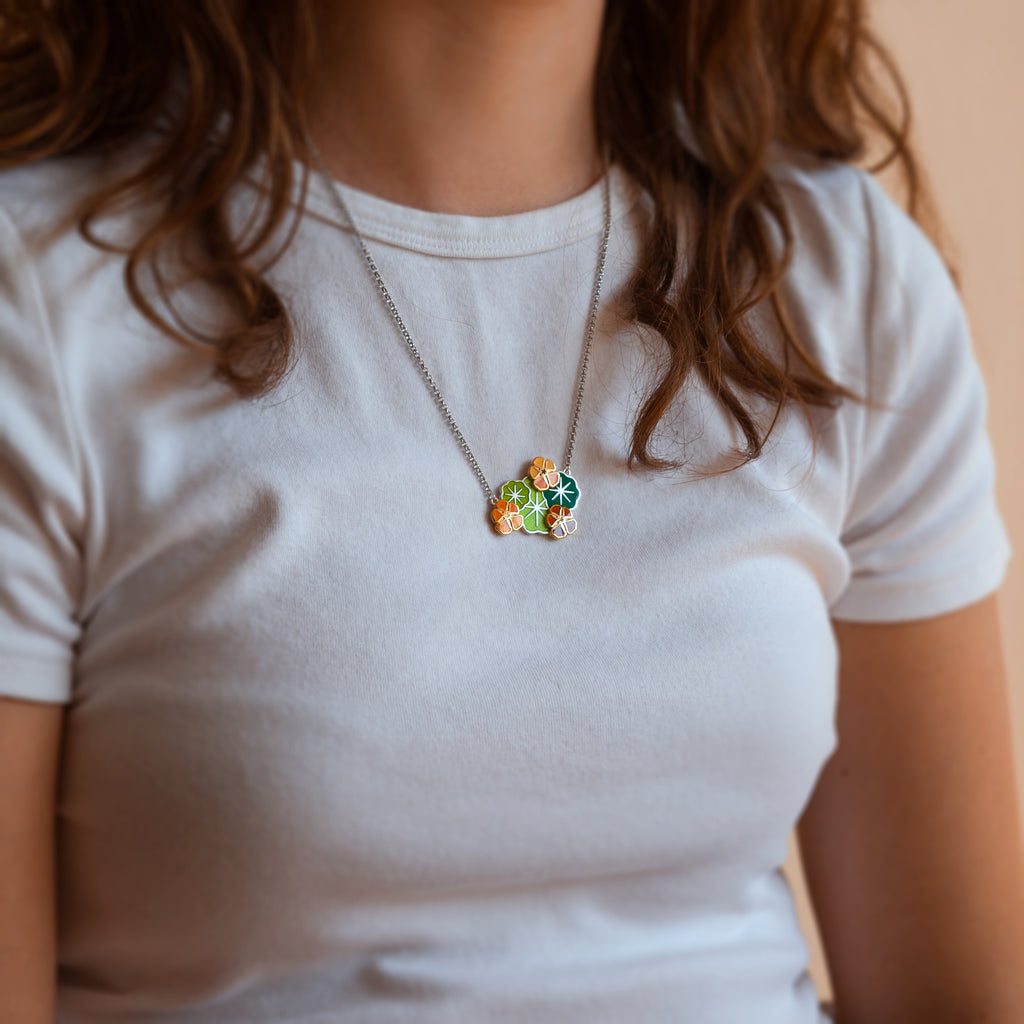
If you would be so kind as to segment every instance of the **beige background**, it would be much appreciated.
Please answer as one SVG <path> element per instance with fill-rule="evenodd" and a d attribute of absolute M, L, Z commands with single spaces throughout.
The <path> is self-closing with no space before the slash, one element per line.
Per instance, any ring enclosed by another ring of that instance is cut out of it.
<path fill-rule="evenodd" d="M 914 106 L 916 141 L 947 228 L 953 257 L 961 272 L 964 299 L 973 330 L 976 352 L 989 384 L 989 423 L 999 467 L 998 496 L 1016 554 L 1003 590 L 1002 611 L 1018 757 L 1018 785 L 1024 794 L 1024 472 L 1024 247 L 1024 58 L 1019 47 L 1024 36 L 1024 2 L 1015 0 L 873 0 L 874 25 L 901 64 Z M 816 942 L 810 911 L 804 901 L 803 920 L 812 942 L 812 971 L 821 992 L 828 992 L 827 973 Z M 792 856 L 790 867 L 799 884 L 798 869 Z"/>

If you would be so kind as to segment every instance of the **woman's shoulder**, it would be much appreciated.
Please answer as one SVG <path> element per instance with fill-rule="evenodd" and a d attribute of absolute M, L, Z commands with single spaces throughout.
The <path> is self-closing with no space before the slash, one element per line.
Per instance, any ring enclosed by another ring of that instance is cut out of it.
<path fill-rule="evenodd" d="M 75 281 L 80 281 L 102 263 L 115 264 L 121 258 L 115 250 L 136 236 L 146 212 L 137 197 L 127 193 L 119 200 L 105 200 L 113 185 L 124 181 L 137 157 L 134 152 L 122 151 L 111 154 L 63 155 L 0 170 L 0 231 L 3 235 L 1 256 L 9 261 L 14 250 L 23 272 L 38 272 L 45 293 L 59 295 Z M 109 249 L 96 245 L 79 230 L 83 214 L 92 200 L 103 200 L 89 226 L 96 236 L 115 245 Z"/>
<path fill-rule="evenodd" d="M 35 308 L 33 314 L 49 322 L 56 344 L 67 332 L 60 329 L 74 320 L 79 328 L 88 323 L 94 305 L 109 310 L 112 315 L 129 301 L 122 285 L 126 245 L 137 233 L 145 212 L 134 202 L 101 202 L 114 182 L 123 180 L 123 156 L 74 155 L 48 159 L 0 171 L 0 264 L 3 274 L 0 298 L 7 312 L 27 314 L 26 303 Z M 81 230 L 83 215 L 95 199 L 97 214 L 90 220 L 88 236 Z M 15 338 L 0 339 L 10 345 Z"/>
<path fill-rule="evenodd" d="M 875 396 L 900 386 L 908 372 L 919 373 L 921 364 L 941 360 L 941 355 L 967 357 L 971 344 L 961 299 L 952 275 L 940 251 L 925 231 L 866 169 L 844 163 L 787 156 L 772 163 L 771 174 L 785 204 L 792 240 L 792 260 L 784 287 L 787 301 L 815 352 L 830 372 L 860 392 L 865 385 Z"/>
<path fill-rule="evenodd" d="M 0 403 L 11 409 L 36 403 L 36 396 L 47 396 L 54 408 L 76 406 L 78 397 L 95 391 L 105 396 L 116 392 L 128 374 L 168 346 L 154 342 L 156 331 L 131 301 L 124 280 L 126 255 L 115 247 L 135 225 L 136 210 L 125 208 L 97 219 L 95 233 L 114 248 L 94 244 L 78 229 L 83 204 L 112 181 L 112 165 L 96 157 L 64 157 L 0 171 Z"/>
<path fill-rule="evenodd" d="M 771 163 L 770 174 L 784 198 L 793 225 L 796 258 L 816 257 L 818 262 L 829 261 L 834 272 L 860 272 L 877 283 L 878 274 L 885 272 L 907 287 L 951 280 L 945 262 L 928 234 L 886 190 L 876 176 L 860 166 L 785 151 Z"/>
<path fill-rule="evenodd" d="M 851 570 L 851 584 L 829 611 L 834 617 L 859 621 L 891 621 L 925 617 L 956 609 L 991 592 L 1002 578 L 1010 549 L 994 500 L 994 462 L 986 427 L 986 392 L 963 305 L 946 263 L 926 233 L 866 170 L 834 162 L 789 159 L 773 170 L 792 222 L 794 256 L 785 293 L 801 336 L 835 378 L 869 401 L 842 403 L 834 432 L 823 437 L 822 446 L 834 452 L 845 508 L 841 534 Z"/>
<path fill-rule="evenodd" d="M 27 240 L 53 233 L 66 227 L 75 210 L 85 199 L 104 185 L 104 162 L 98 157 L 68 156 L 47 159 L 0 170 L 0 214 L 9 228 L 15 230 Z"/>

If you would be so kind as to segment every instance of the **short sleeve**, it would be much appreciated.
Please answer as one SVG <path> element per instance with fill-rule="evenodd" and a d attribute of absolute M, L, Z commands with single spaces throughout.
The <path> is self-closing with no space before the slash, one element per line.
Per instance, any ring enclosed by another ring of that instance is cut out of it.
<path fill-rule="evenodd" d="M 66 391 L 61 382 L 47 311 L 38 277 L 17 229 L 6 215 L 0 214 L 0 696 L 64 703 L 71 699 L 74 647 L 80 632 L 76 611 L 81 584 L 81 534 L 84 501 Z"/>
<path fill-rule="evenodd" d="M 850 583 L 830 608 L 833 618 L 869 622 L 893 621 L 932 617 L 970 604 L 992 593 L 1002 581 L 1010 554 L 1009 540 L 995 503 L 993 451 L 986 430 L 986 393 L 959 296 L 942 260 L 924 233 L 867 175 L 864 184 L 874 258 L 868 376 L 871 405 L 860 407 L 853 483 L 841 539 L 850 562 Z"/>

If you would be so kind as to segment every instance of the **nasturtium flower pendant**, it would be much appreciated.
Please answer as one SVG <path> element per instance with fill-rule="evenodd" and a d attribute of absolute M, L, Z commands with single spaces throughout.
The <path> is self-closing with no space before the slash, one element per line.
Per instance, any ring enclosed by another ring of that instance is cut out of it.
<path fill-rule="evenodd" d="M 571 510 L 559 505 L 551 505 L 547 515 L 547 521 L 552 536 L 558 540 L 571 535 L 576 531 L 577 525 Z"/>
<path fill-rule="evenodd" d="M 529 466 L 528 475 L 521 479 L 508 481 L 501 487 L 500 496 L 492 515 L 497 532 L 505 536 L 520 529 L 525 533 L 542 533 L 560 539 L 570 536 L 576 531 L 578 524 L 571 511 L 577 504 L 580 494 L 576 480 L 567 473 L 558 471 L 553 460 L 538 456 Z"/>
<path fill-rule="evenodd" d="M 537 457 L 533 461 L 528 471 L 534 487 L 539 491 L 544 491 L 556 484 L 560 477 L 553 461 L 543 457 Z"/>
<path fill-rule="evenodd" d="M 499 500 L 492 512 L 492 517 L 498 534 L 506 535 L 522 528 L 523 524 L 523 518 L 516 503 L 511 501 Z"/>

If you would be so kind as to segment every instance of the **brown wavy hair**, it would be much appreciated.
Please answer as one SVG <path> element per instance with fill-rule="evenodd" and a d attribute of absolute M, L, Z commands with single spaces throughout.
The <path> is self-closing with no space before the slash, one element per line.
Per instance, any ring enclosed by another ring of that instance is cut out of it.
<path fill-rule="evenodd" d="M 607 0 L 594 94 L 594 112 L 599 141 L 654 200 L 640 261 L 626 292 L 628 316 L 663 337 L 668 355 L 665 372 L 647 394 L 633 429 L 628 464 L 660 469 L 680 464 L 651 452 L 653 433 L 692 372 L 697 371 L 745 435 L 738 465 L 759 455 L 782 409 L 793 402 L 807 412 L 859 397 L 829 377 L 798 336 L 786 311 L 782 283 L 792 258 L 793 236 L 783 200 L 768 170 L 771 151 L 778 145 L 824 161 L 863 163 L 884 147 L 872 171 L 894 163 L 902 170 L 908 211 L 919 220 L 930 208 L 910 144 L 908 97 L 891 57 L 869 29 L 861 0 Z M 91 231 L 95 219 L 124 201 L 155 201 L 160 214 L 125 251 L 125 284 L 137 308 L 169 335 L 209 353 L 217 374 L 244 398 L 267 394 L 288 372 L 297 340 L 287 308 L 266 277 L 284 246 L 267 247 L 295 208 L 295 188 L 304 196 L 308 162 L 302 116 L 316 58 L 314 0 L 135 0 L 0 0 L 0 167 L 69 154 L 110 154 L 154 136 L 145 160 L 93 192 L 74 217 L 93 244 L 112 247 Z M 218 287 L 238 314 L 235 328 L 211 338 L 176 314 L 168 268 L 185 252 L 188 273 Z M 241 234 L 233 233 L 226 210 L 231 188 L 263 157 L 268 182 L 263 206 Z M 767 301 L 784 337 L 784 358 L 774 360 L 757 342 L 747 314 Z M 689 211 L 695 232 L 684 273 L 680 273 L 679 216 Z M 752 396 L 765 399 L 775 414 L 767 424 L 752 411 Z M 141 284 L 144 274 L 155 280 L 162 305 L 151 302 Z M 697 148 L 687 144 L 677 114 L 684 109 Z"/>

